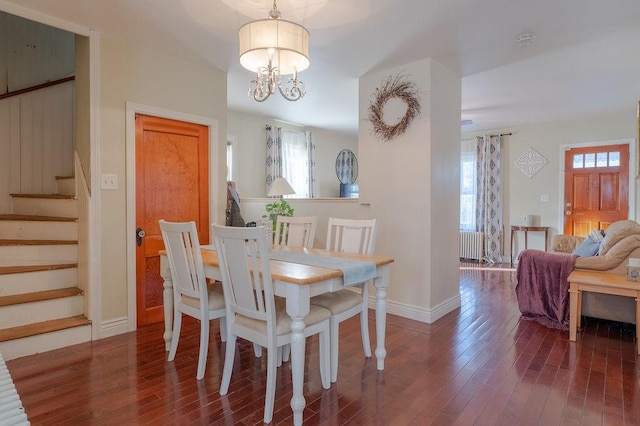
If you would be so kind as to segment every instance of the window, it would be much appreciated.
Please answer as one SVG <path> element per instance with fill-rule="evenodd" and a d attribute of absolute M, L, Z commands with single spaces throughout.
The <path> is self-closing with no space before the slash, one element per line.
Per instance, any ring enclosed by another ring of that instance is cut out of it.
<path fill-rule="evenodd" d="M 476 171 L 477 165 L 476 140 L 466 140 L 461 142 L 461 158 L 460 169 L 461 173 L 460 180 L 460 231 L 476 231 L 476 198 L 477 186 Z"/>
<path fill-rule="evenodd" d="M 297 132 L 284 130 L 282 136 L 282 173 L 297 194 L 284 197 L 293 198 L 309 198 L 310 175 L 309 148 L 305 132 Z"/>
<path fill-rule="evenodd" d="M 572 164 L 573 169 L 591 168 L 618 167 L 620 166 L 620 151 L 612 151 L 610 152 L 604 152 L 580 154 L 574 154 Z"/>

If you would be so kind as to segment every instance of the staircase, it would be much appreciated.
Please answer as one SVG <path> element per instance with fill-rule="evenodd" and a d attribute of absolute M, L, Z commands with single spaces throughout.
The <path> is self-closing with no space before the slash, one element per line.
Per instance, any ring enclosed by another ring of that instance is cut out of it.
<path fill-rule="evenodd" d="M 4 359 L 8 360 L 91 340 L 91 323 L 86 317 L 84 290 L 78 284 L 78 206 L 75 197 L 75 181 L 73 177 L 57 177 L 58 194 L 45 195 L 39 194 L 11 194 L 13 201 L 13 214 L 0 215 L 0 350 Z"/>

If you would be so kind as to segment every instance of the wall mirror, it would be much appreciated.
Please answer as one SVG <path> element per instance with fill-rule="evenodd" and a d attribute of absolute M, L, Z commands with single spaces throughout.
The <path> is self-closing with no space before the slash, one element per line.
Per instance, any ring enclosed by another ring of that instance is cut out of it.
<path fill-rule="evenodd" d="M 336 174 L 341 184 L 353 184 L 356 182 L 358 174 L 358 163 L 356 155 L 350 149 L 343 149 L 338 155 L 336 159 L 335 170 L 336 168 Z"/>

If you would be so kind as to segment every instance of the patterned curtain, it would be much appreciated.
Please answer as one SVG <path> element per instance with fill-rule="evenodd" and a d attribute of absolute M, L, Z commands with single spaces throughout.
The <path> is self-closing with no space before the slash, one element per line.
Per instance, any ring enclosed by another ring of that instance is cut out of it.
<path fill-rule="evenodd" d="M 501 162 L 501 136 L 487 135 L 483 137 L 478 137 L 477 156 L 478 165 L 477 176 L 477 189 L 476 222 L 479 231 L 485 234 L 485 260 L 490 263 L 502 263 L 501 240 L 503 227 L 502 214 Z"/>
<path fill-rule="evenodd" d="M 315 198 L 315 153 L 316 146 L 315 141 L 315 137 L 314 133 L 310 131 L 305 132 L 307 142 L 308 150 L 309 179 L 309 198 Z"/>
<path fill-rule="evenodd" d="M 273 181 L 277 178 L 282 176 L 282 148 L 281 127 L 273 128 L 269 125 L 266 125 L 266 187 L 265 194 L 266 194 Z"/>

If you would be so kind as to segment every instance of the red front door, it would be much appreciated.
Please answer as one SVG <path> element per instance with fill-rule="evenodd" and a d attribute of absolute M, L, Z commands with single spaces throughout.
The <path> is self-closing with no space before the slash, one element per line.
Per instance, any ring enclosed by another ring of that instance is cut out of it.
<path fill-rule="evenodd" d="M 605 146 L 569 149 L 565 153 L 565 166 L 564 233 L 569 235 L 586 236 L 594 229 L 600 229 L 604 230 L 614 221 L 628 219 L 629 145 L 623 144 Z"/>

